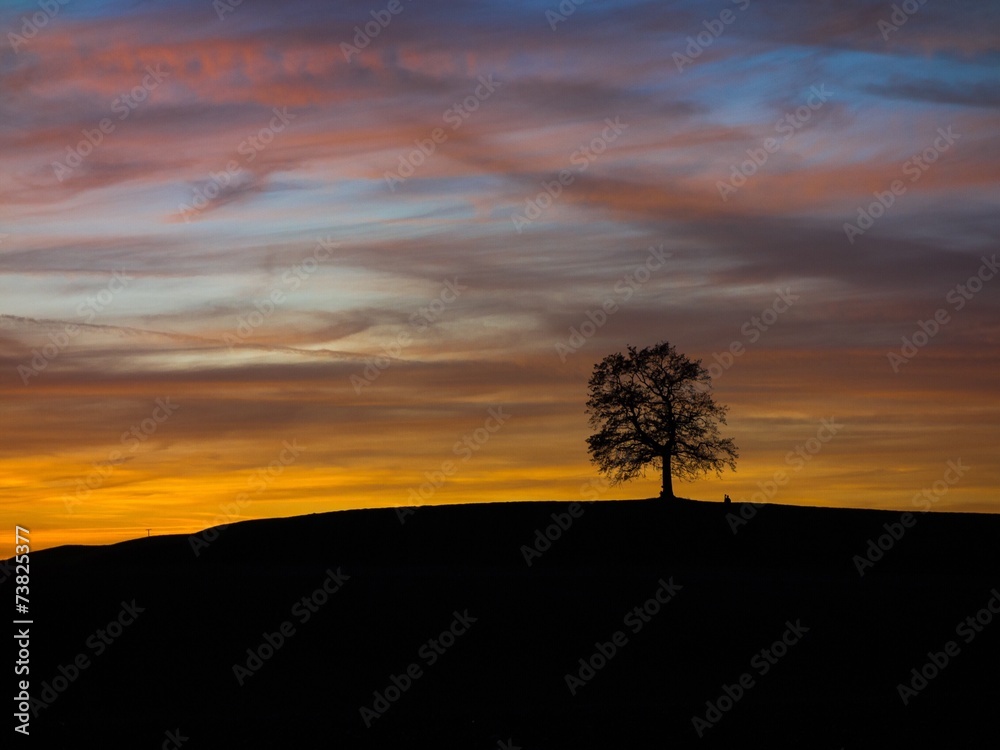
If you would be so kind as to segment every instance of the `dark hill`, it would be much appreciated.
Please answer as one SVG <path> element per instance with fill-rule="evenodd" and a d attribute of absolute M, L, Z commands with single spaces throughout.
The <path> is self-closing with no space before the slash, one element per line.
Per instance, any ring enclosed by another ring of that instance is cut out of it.
<path fill-rule="evenodd" d="M 895 512 L 764 506 L 735 535 L 726 517 L 743 506 L 650 500 L 580 504 L 577 519 L 563 503 L 513 503 L 419 508 L 401 519 L 395 509 L 351 511 L 232 524 L 195 554 L 188 536 L 151 537 L 104 547 L 63 547 L 31 555 L 31 697 L 54 700 L 30 720 L 31 746 L 64 747 L 90 736 L 102 747 L 161 748 L 179 733 L 190 748 L 307 746 L 339 748 L 498 748 L 510 740 L 523 750 L 601 747 L 980 747 L 979 735 L 995 737 L 1000 652 L 1000 516 L 917 513 L 907 528 Z M 555 542 L 527 566 L 523 552 L 548 525 Z M 889 549 L 860 576 L 856 562 L 880 537 Z M 904 704 L 897 685 L 922 685 L 912 669 L 932 675 Z M 9 579 L 1 587 L 8 602 L 14 593 Z M 703 719 L 701 739 L 691 718 Z M 378 704 L 374 692 L 394 699 Z"/>

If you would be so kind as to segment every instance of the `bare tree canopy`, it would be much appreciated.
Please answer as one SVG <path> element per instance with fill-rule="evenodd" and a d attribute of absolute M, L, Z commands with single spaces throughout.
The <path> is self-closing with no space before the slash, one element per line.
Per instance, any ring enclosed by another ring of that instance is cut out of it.
<path fill-rule="evenodd" d="M 596 365 L 589 382 L 589 399 L 587 403 L 590 424 L 599 430 L 587 440 L 592 461 L 615 485 L 644 474 L 649 464 L 659 464 L 663 479 L 661 497 L 674 498 L 672 479 L 691 480 L 709 471 L 719 474 L 725 466 L 735 470 L 737 449 L 732 439 L 720 437 L 719 424 L 726 424 L 727 407 L 717 405 L 710 392 L 710 376 L 699 360 L 692 361 L 664 341 L 641 350 L 628 346 L 627 354 L 617 353 L 609 355 Z"/>

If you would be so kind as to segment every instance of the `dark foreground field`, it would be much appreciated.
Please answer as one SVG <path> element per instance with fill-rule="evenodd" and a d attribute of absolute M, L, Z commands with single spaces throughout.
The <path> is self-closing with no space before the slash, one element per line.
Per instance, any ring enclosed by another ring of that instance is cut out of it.
<path fill-rule="evenodd" d="M 583 502 L 573 519 L 564 503 L 520 503 L 420 508 L 401 520 L 395 509 L 343 512 L 231 524 L 195 556 L 189 536 L 142 539 L 106 547 L 57 548 L 31 555 L 31 695 L 37 701 L 28 737 L 3 746 L 170 748 L 283 747 L 492 749 L 679 747 L 995 747 L 1000 689 L 1000 516 L 923 513 L 907 529 L 898 513 L 766 506 L 734 535 L 725 516 L 742 508 L 689 501 Z M 856 558 L 881 536 L 889 550 L 860 576 Z M 555 542 L 527 566 L 524 551 L 548 525 Z M 9 578 L 1 587 L 5 601 L 14 596 Z"/>

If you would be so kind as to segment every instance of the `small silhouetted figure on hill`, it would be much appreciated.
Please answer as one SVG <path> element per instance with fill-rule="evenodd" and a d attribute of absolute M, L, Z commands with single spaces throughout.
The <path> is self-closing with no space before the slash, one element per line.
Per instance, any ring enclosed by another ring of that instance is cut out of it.
<path fill-rule="evenodd" d="M 725 493 L 724 498 L 724 504 L 729 504 L 731 503 L 731 499 L 729 495 Z"/>

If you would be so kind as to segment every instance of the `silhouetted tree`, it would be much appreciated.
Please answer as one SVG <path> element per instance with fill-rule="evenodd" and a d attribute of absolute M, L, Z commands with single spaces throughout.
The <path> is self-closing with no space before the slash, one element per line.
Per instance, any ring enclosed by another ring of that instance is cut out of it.
<path fill-rule="evenodd" d="M 738 454 L 732 438 L 721 438 L 717 424 L 725 424 L 727 408 L 716 404 L 710 393 L 710 377 L 699 359 L 693 362 L 665 341 L 640 350 L 629 346 L 626 354 L 612 353 L 596 365 L 589 381 L 589 398 L 587 405 L 591 425 L 599 430 L 587 440 L 591 459 L 610 479 L 612 484 L 618 484 L 644 474 L 648 464 L 659 464 L 662 472 L 662 498 L 673 498 L 672 476 L 688 481 L 711 470 L 719 474 L 726 465 L 734 470 Z"/>

